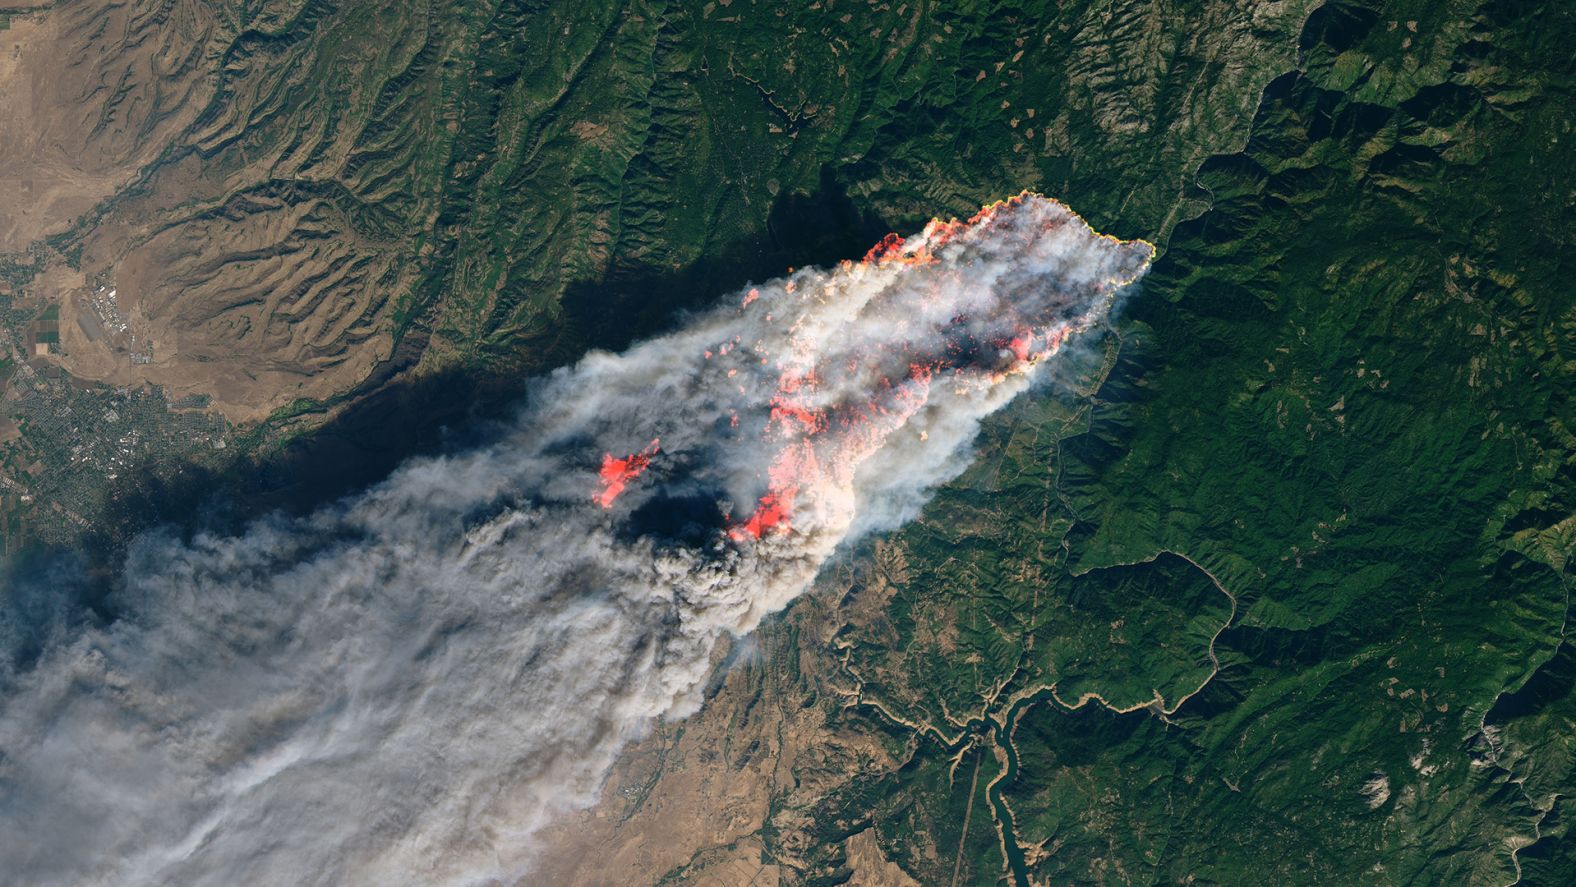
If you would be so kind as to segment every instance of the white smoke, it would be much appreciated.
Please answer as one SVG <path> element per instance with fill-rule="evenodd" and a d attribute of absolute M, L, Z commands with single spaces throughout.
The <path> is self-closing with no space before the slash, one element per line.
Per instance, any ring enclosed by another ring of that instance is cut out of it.
<path fill-rule="evenodd" d="M 804 590 L 833 550 L 857 534 L 896 525 L 916 514 L 933 487 L 961 471 L 980 419 L 1010 401 L 1064 340 L 1101 319 L 1114 293 L 1148 268 L 1152 247 L 1097 236 L 1060 203 L 1027 195 L 874 251 L 870 260 L 764 284 L 681 330 L 617 355 L 597 353 L 547 380 L 507 434 L 480 450 L 410 463 L 374 488 L 303 519 L 264 519 L 236 538 L 141 538 L 123 566 L 119 622 L 56 642 L 33 667 L 10 678 L 0 715 L 0 873 L 26 884 L 304 884 L 473 883 L 521 876 L 528 866 L 531 833 L 558 813 L 593 799 L 615 754 L 657 718 L 693 711 L 719 640 L 749 631 Z"/>

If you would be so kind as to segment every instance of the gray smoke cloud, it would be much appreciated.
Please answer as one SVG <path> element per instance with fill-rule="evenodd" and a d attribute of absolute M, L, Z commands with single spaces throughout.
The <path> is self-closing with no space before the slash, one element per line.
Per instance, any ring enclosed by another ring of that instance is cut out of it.
<path fill-rule="evenodd" d="M 618 750 L 657 720 L 694 711 L 718 642 L 752 629 L 803 591 L 839 544 L 912 518 L 934 487 L 962 471 L 980 420 L 1018 395 L 1065 341 L 1102 319 L 1115 293 L 1147 270 L 1153 247 L 1098 236 L 1059 202 L 1024 194 L 966 222 L 934 223 L 918 236 L 883 243 L 863 262 L 801 272 L 747 291 L 677 331 L 619 354 L 595 353 L 544 381 L 516 421 L 492 443 L 465 453 L 410 462 L 379 485 L 302 519 L 266 518 L 235 537 L 149 535 L 135 543 L 123 568 L 120 622 L 55 640 L 33 667 L 9 678 L 0 718 L 0 872 L 22 884 L 284 884 L 489 883 L 526 874 L 535 830 L 567 809 L 591 802 Z"/>

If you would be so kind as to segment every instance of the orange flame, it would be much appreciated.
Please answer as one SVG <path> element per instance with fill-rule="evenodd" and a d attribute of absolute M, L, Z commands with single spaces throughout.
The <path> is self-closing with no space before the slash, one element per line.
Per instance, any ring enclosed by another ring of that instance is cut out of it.
<path fill-rule="evenodd" d="M 630 482 L 639 476 L 649 465 L 651 460 L 660 450 L 660 439 L 654 439 L 641 451 L 621 459 L 605 453 L 599 474 L 602 490 L 594 498 L 595 502 L 604 508 L 609 508 Z"/>
<path fill-rule="evenodd" d="M 796 490 L 791 487 L 781 491 L 767 493 L 760 498 L 758 507 L 746 521 L 729 529 L 729 537 L 735 541 L 742 541 L 747 538 L 761 539 L 768 531 L 775 529 L 787 530 L 789 526 L 789 515 L 793 507 Z"/>

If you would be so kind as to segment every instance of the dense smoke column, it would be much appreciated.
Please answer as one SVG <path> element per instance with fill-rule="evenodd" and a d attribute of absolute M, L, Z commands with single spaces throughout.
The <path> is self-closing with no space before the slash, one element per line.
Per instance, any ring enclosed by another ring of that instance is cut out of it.
<path fill-rule="evenodd" d="M 1012 399 L 1069 338 L 1101 320 L 1116 292 L 1147 270 L 1153 247 L 1099 236 L 1060 203 L 1025 194 L 906 239 L 889 237 L 863 260 L 763 284 L 681 330 L 617 355 L 596 353 L 545 381 L 510 432 L 474 452 L 410 463 L 378 486 L 303 520 L 262 520 L 241 536 L 181 542 L 155 534 L 136 543 L 121 577 L 121 623 L 58 641 L 30 672 L 8 676 L 0 719 L 0 868 L 27 883 L 180 884 L 462 882 L 523 872 L 533 831 L 557 812 L 592 798 L 614 754 L 656 718 L 691 712 L 718 640 L 748 630 L 803 591 L 839 543 L 912 517 L 934 487 L 961 471 L 980 420 Z"/>

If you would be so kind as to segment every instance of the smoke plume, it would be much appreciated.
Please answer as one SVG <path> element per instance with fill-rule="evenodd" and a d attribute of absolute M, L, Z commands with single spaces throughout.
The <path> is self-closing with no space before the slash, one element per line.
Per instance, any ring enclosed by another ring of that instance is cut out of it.
<path fill-rule="evenodd" d="M 475 883 L 525 872 L 532 833 L 552 816 L 593 799 L 615 754 L 656 719 L 693 711 L 719 640 L 749 631 L 804 590 L 839 544 L 912 518 L 934 487 L 962 471 L 980 420 L 1012 399 L 1069 339 L 1102 319 L 1115 293 L 1148 269 L 1152 246 L 1099 236 L 1059 202 L 1024 194 L 963 221 L 935 222 L 908 240 L 890 236 L 861 262 L 801 271 L 749 290 L 676 332 L 616 354 L 596 353 L 543 381 L 513 424 L 486 447 L 408 463 L 379 485 L 304 518 L 264 518 L 236 537 L 149 535 L 135 543 L 122 569 L 117 623 L 56 639 L 27 670 L 5 676 L 0 721 L 0 870 L 24 884 L 204 884 Z"/>

